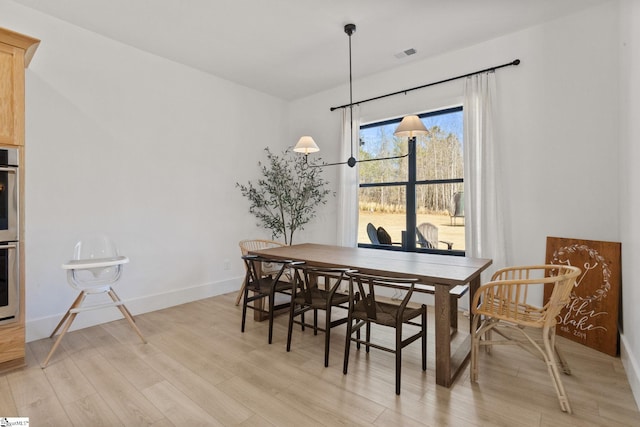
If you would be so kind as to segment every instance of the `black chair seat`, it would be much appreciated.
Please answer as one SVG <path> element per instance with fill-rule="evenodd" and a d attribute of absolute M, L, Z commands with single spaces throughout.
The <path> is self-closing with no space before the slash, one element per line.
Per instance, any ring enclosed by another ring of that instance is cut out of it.
<path fill-rule="evenodd" d="M 375 318 L 371 317 L 367 314 L 367 308 L 364 301 L 358 301 L 354 306 L 352 315 L 354 319 L 375 321 L 375 323 L 391 327 L 395 327 L 397 323 L 398 314 L 400 310 L 399 304 L 379 302 L 375 302 Z M 402 311 L 402 322 L 406 323 L 422 314 L 422 307 L 418 308 L 407 308 Z"/>
<path fill-rule="evenodd" d="M 324 290 L 319 289 L 315 289 L 311 291 L 310 299 L 306 297 L 302 296 L 297 296 L 294 298 L 294 302 L 299 305 L 307 305 L 312 308 L 317 309 L 326 310 L 327 306 L 328 306 L 330 293 Z M 340 293 L 336 293 L 333 297 L 332 302 L 333 305 L 339 305 L 347 303 L 349 300 L 349 295 Z"/>
<path fill-rule="evenodd" d="M 264 292 L 270 292 L 272 287 L 273 287 L 276 292 L 278 292 L 292 289 L 292 283 L 286 281 L 278 280 L 274 283 L 273 277 L 269 276 L 261 278 L 257 281 L 250 282 L 248 286 L 250 291 L 263 293 Z"/>

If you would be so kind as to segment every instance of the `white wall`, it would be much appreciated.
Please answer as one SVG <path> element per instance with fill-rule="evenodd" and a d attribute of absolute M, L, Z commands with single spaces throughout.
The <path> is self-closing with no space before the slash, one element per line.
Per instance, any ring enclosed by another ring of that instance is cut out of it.
<path fill-rule="evenodd" d="M 131 260 L 119 290 L 134 314 L 236 289 L 243 270 L 238 258 L 237 240 L 266 234 L 257 228 L 234 184 L 256 176 L 262 148 L 292 145 L 302 133 L 314 136 L 326 161 L 338 161 L 341 113 L 328 108 L 348 102 L 347 85 L 290 104 L 104 38 L 10 2 L 0 2 L 0 25 L 44 40 L 27 72 L 27 336 L 29 340 L 47 336 L 74 296 L 59 265 L 68 259 L 77 234 L 100 230 L 111 234 Z M 623 242 L 624 326 L 622 356 L 636 397 L 639 393 L 640 332 L 632 326 L 640 324 L 635 308 L 640 301 L 640 292 L 633 282 L 640 230 L 634 225 L 640 197 L 635 161 L 640 155 L 637 148 L 639 100 L 625 93 L 638 93 L 639 56 L 630 47 L 640 41 L 638 3 L 622 0 L 623 45 L 620 50 L 618 1 L 520 32 L 353 82 L 356 100 L 446 78 L 520 58 L 523 64 L 498 71 L 501 153 L 504 160 L 509 211 L 505 225 L 511 264 L 543 262 L 547 235 Z M 462 85 L 459 81 L 364 105 L 361 114 L 367 122 L 461 103 Z M 297 241 L 336 242 L 336 200 L 331 199 L 318 218 L 296 237 Z M 104 314 L 79 318 L 78 327 L 107 320 Z M 326 168 L 326 177 L 338 192 L 336 168 Z M 223 270 L 225 259 L 231 260 L 232 270 Z M 245 117 L 251 117 L 252 127 L 246 131 Z"/>
<path fill-rule="evenodd" d="M 89 232 L 106 232 L 114 238 L 123 253 L 131 259 L 116 290 L 135 314 L 238 289 L 243 271 L 237 241 L 255 236 L 270 237 L 255 226 L 256 221 L 248 213 L 248 205 L 234 185 L 258 175 L 257 161 L 262 158 L 261 147 L 282 147 L 285 105 L 282 101 L 132 48 L 7 1 L 0 2 L 0 25 L 43 40 L 26 74 L 26 140 L 26 305 L 27 341 L 48 336 L 75 296 L 59 266 L 70 258 L 76 237 Z M 117 310 L 101 310 L 80 315 L 76 322 L 79 327 L 119 317 Z M 224 260 L 230 260 L 231 270 L 224 270 Z"/>
<path fill-rule="evenodd" d="M 640 289 L 638 277 L 640 277 L 640 266 L 637 261 L 640 257 L 640 225 L 638 221 L 638 212 L 640 212 L 640 172 L 637 165 L 640 160 L 640 121 L 640 83 L 637 78 L 640 74 L 640 3 L 630 0 L 621 1 L 620 17 L 621 21 L 621 39 L 620 43 L 621 61 L 620 86 L 621 147 L 620 154 L 621 220 L 623 278 L 623 325 L 624 333 L 621 337 L 622 359 L 637 401 L 640 402 L 640 333 L 637 328 L 640 323 L 640 312 L 637 307 L 640 300 Z"/>
<path fill-rule="evenodd" d="M 637 258 L 639 229 L 635 224 L 640 201 L 638 172 L 620 177 L 619 126 L 619 23 L 618 2 L 614 1 L 586 11 L 487 42 L 354 82 L 354 100 L 364 99 L 521 59 L 521 65 L 497 70 L 498 87 L 500 155 L 503 160 L 505 192 L 509 203 L 505 224 L 510 264 L 532 264 L 545 262 L 546 236 L 554 236 L 611 241 L 623 241 L 624 307 L 624 323 L 628 326 L 622 338 L 622 355 L 631 383 L 638 382 L 640 371 L 629 363 L 640 359 L 640 331 L 633 326 L 640 324 L 639 314 L 631 309 L 640 302 L 640 292 L 631 279 L 638 268 L 632 260 Z M 290 107 L 290 141 L 303 133 L 313 135 L 327 161 L 338 161 L 340 111 L 329 112 L 329 107 L 348 103 L 348 87 L 345 86 L 294 102 Z M 365 122 L 459 104 L 462 96 L 462 80 L 362 105 L 362 115 Z M 640 104 L 635 96 L 629 116 L 631 120 L 626 152 L 621 154 L 635 167 L 639 156 L 637 142 L 640 131 L 638 120 Z M 327 223 L 323 229 L 316 228 L 308 233 L 309 240 L 324 241 L 337 234 L 335 225 Z M 629 81 L 634 76 L 634 93 L 638 92 L 639 58 L 636 52 L 632 69 L 628 70 Z M 636 28 L 632 42 L 640 42 L 638 5 L 634 3 Z M 623 216 L 621 210 L 620 179 L 633 185 L 622 199 Z M 620 236 L 621 219 L 625 232 Z M 327 168 L 329 174 L 337 173 Z"/>
<path fill-rule="evenodd" d="M 602 7 L 514 34 L 354 82 L 354 101 L 519 59 L 522 65 L 497 70 L 500 117 L 500 133 L 510 207 L 509 242 L 512 263 L 523 263 L 544 260 L 546 236 L 561 235 L 600 240 L 619 240 L 618 224 L 617 147 L 617 16 L 615 7 L 609 4 Z M 313 135 L 325 160 L 334 161 L 338 158 L 340 111 L 329 112 L 329 107 L 349 102 L 347 86 L 293 102 L 290 108 L 290 141 L 303 132 Z M 361 105 L 363 120 L 367 122 L 462 103 L 462 80 L 454 82 Z M 325 229 L 312 238 L 327 239 Z M 608 209 L 593 210 L 595 203 Z M 336 173 L 327 168 L 329 178 Z M 541 203 L 551 207 L 543 209 Z"/>

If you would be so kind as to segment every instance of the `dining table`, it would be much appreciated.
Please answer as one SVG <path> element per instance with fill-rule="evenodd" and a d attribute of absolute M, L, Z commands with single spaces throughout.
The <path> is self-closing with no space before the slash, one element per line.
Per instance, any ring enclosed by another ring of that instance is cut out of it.
<path fill-rule="evenodd" d="M 397 277 L 416 278 L 420 282 L 414 286 L 414 292 L 434 293 L 435 329 L 435 374 L 436 384 L 449 388 L 469 360 L 471 349 L 471 334 L 467 334 L 461 339 L 456 339 L 457 348 L 452 351 L 452 334 L 450 321 L 452 306 L 449 292 L 453 287 L 468 285 L 471 299 L 480 285 L 480 274 L 491 265 L 492 260 L 459 256 L 388 250 L 309 243 L 249 251 L 250 254 L 281 260 L 301 261 L 313 266 L 348 268 L 368 274 Z M 469 333 L 471 329 L 471 319 L 469 319 Z"/>

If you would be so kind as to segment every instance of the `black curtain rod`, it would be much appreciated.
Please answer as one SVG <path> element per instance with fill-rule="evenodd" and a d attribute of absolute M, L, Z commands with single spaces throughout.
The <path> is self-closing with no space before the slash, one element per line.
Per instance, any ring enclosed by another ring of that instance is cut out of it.
<path fill-rule="evenodd" d="M 435 85 L 452 81 L 474 75 L 492 71 L 509 66 L 516 66 L 520 64 L 520 59 L 515 59 L 514 61 L 482 70 L 462 75 L 415 87 L 394 92 L 355 102 L 350 103 L 335 107 L 331 107 L 330 110 L 331 111 L 352 106 L 396 95 L 401 94 Z"/>

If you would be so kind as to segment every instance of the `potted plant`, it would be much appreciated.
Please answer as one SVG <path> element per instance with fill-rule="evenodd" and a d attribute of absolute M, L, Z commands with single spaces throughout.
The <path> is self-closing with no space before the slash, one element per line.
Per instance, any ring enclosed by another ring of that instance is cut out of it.
<path fill-rule="evenodd" d="M 248 199 L 250 204 L 249 211 L 256 216 L 260 225 L 270 230 L 274 239 L 284 235 L 285 244 L 292 244 L 294 232 L 302 228 L 316 216 L 316 207 L 322 204 L 326 204 L 327 196 L 332 192 L 327 188 L 328 182 L 322 178 L 322 168 L 317 166 L 313 163 L 308 163 L 304 156 L 293 153 L 291 149 L 287 149 L 280 155 L 273 154 L 268 147 L 264 149 L 268 158 L 266 163 L 258 162 L 260 168 L 263 176 L 254 183 L 250 181 L 245 185 L 236 183 L 242 194 Z"/>

